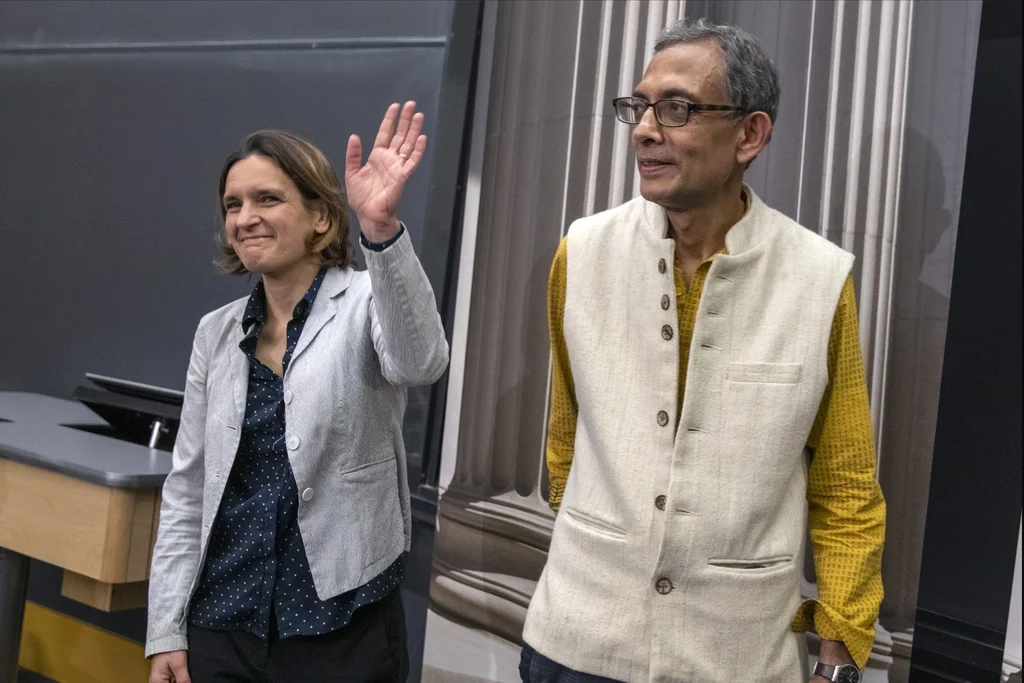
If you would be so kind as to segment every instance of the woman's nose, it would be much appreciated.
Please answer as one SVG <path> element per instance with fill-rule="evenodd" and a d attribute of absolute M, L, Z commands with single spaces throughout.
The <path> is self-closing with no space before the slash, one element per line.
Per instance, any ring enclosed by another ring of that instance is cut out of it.
<path fill-rule="evenodd" d="M 236 224 L 240 227 L 246 227 L 256 223 L 259 219 L 258 213 L 250 203 L 246 202 L 240 206 L 236 220 Z"/>

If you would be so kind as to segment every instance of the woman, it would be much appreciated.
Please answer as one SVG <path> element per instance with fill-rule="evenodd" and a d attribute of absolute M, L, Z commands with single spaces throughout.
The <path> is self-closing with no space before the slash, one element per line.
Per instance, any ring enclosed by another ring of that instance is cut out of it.
<path fill-rule="evenodd" d="M 209 681 L 321 682 L 404 681 L 409 671 L 401 594 L 401 556 L 410 542 L 410 505 L 401 428 L 408 386 L 433 383 L 446 368 L 448 349 L 432 291 L 396 211 L 404 184 L 424 156 L 423 116 L 409 103 L 389 106 L 365 166 L 359 136 L 349 137 L 345 173 L 348 198 L 359 222 L 367 272 L 353 270 L 344 193 L 326 157 L 308 142 L 279 130 L 254 133 L 227 159 L 220 177 L 223 269 L 260 275 L 252 294 L 204 316 L 196 332 L 172 468 L 163 488 L 159 532 L 151 569 L 146 656 L 152 658 L 151 683 L 205 683 Z"/>

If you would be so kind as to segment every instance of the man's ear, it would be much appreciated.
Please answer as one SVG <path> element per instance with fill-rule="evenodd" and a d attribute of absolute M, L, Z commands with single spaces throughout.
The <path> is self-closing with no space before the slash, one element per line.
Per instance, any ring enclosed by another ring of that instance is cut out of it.
<path fill-rule="evenodd" d="M 746 166 L 760 153 L 770 140 L 773 129 L 773 124 L 767 113 L 759 111 L 747 115 L 741 124 L 741 135 L 737 149 L 737 163 Z"/>

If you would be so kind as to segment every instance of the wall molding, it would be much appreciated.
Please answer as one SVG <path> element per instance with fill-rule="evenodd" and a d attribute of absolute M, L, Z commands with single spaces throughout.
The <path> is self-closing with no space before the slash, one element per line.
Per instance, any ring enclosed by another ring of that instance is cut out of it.
<path fill-rule="evenodd" d="M 209 52 L 266 51 L 381 49 L 436 47 L 446 47 L 448 40 L 447 36 L 431 37 L 379 37 L 357 38 L 242 40 L 226 41 L 190 41 L 98 43 L 53 43 L 0 45 L 0 55 L 41 55 L 106 54 L 171 52 Z"/>

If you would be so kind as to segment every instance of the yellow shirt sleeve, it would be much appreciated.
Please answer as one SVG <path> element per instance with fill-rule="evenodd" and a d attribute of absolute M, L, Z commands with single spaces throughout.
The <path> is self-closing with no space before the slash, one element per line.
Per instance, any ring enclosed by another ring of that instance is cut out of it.
<path fill-rule="evenodd" d="M 797 631 L 815 630 L 823 639 L 843 641 L 859 668 L 863 668 L 870 654 L 875 634 L 875 625 L 883 595 L 881 563 L 885 532 L 885 502 L 875 475 L 876 462 L 868 394 L 860 345 L 857 310 L 853 280 L 851 275 L 843 287 L 830 335 L 828 354 L 829 381 L 807 445 L 814 450 L 808 480 L 809 526 L 817 575 L 819 598 L 802 604 L 792 626 Z"/>
<path fill-rule="evenodd" d="M 546 450 L 546 456 L 550 484 L 548 501 L 551 508 L 558 511 L 573 458 L 578 409 L 573 378 L 563 332 L 566 291 L 567 263 L 567 243 L 564 237 L 558 247 L 549 276 L 548 289 L 548 314 L 550 341 L 552 352 L 552 378 L 551 401 Z"/>

